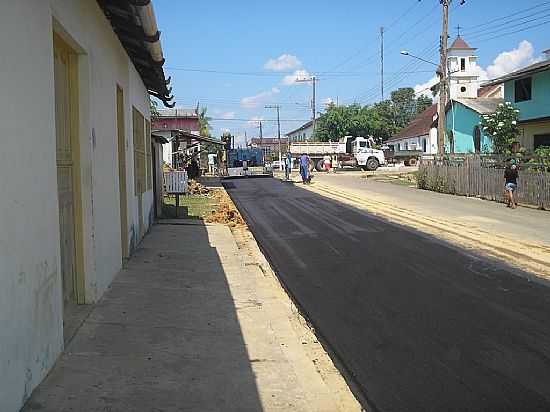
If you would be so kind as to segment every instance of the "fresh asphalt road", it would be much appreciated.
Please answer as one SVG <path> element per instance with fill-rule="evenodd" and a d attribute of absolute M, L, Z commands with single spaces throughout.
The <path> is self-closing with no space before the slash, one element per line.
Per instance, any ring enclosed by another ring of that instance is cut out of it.
<path fill-rule="evenodd" d="M 489 412 L 550 411 L 550 288 L 511 273 L 507 269 L 466 254 L 444 243 L 378 219 L 366 213 L 327 199 L 296 186 L 273 179 L 246 179 L 226 181 L 228 191 L 288 290 L 353 378 L 367 401 L 367 411 L 485 411 Z"/>

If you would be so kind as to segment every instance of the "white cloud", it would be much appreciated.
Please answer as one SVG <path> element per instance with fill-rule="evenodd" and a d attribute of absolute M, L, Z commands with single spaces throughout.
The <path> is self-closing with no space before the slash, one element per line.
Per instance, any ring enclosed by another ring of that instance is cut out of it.
<path fill-rule="evenodd" d="M 296 84 L 296 81 L 310 78 L 310 75 L 308 71 L 304 70 L 296 70 L 293 74 L 285 76 L 283 79 L 281 83 L 286 86 L 288 86 Z"/>
<path fill-rule="evenodd" d="M 258 123 L 259 121 L 263 121 L 264 119 L 263 117 L 255 116 L 254 115 L 247 123 L 247 125 L 251 127 L 258 127 Z"/>
<path fill-rule="evenodd" d="M 222 118 L 225 119 L 234 119 L 235 117 L 235 112 L 231 111 L 230 112 L 226 112 L 221 115 Z"/>
<path fill-rule="evenodd" d="M 241 106 L 248 109 L 252 109 L 257 107 L 263 103 L 271 97 L 281 92 L 277 87 L 273 87 L 272 89 L 258 94 L 253 96 L 245 97 L 241 99 Z"/>
<path fill-rule="evenodd" d="M 288 54 L 283 54 L 275 59 L 270 59 L 264 64 L 264 68 L 268 70 L 275 71 L 281 71 L 299 69 L 302 65 L 301 61 L 295 56 Z"/>
<path fill-rule="evenodd" d="M 323 98 L 322 102 L 324 106 L 329 106 L 330 104 L 334 104 L 335 102 L 336 101 L 331 98 L 332 97 L 328 97 L 324 99 Z"/>
<path fill-rule="evenodd" d="M 532 44 L 528 41 L 524 40 L 518 46 L 518 47 L 510 51 L 503 52 L 498 55 L 492 64 L 487 69 L 487 73 L 490 78 L 494 78 L 502 76 L 521 68 L 533 63 L 534 63 L 538 60 L 534 58 L 534 49 Z"/>
<path fill-rule="evenodd" d="M 429 89 L 439 82 L 439 76 L 435 76 L 425 83 L 416 85 L 414 88 L 414 90 L 417 95 L 417 97 L 422 96 L 434 97 L 433 96 L 432 91 Z"/>

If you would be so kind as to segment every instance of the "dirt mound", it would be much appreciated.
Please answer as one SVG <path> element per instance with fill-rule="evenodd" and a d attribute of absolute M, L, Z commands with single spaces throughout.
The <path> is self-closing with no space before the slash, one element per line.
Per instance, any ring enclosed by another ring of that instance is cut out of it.
<path fill-rule="evenodd" d="M 231 227 L 244 226 L 245 224 L 244 220 L 236 208 L 234 204 L 228 195 L 224 190 L 215 190 L 210 192 L 212 197 L 216 199 L 217 206 L 210 216 L 205 216 L 204 220 L 208 223 L 219 223 L 226 224 Z"/>
<path fill-rule="evenodd" d="M 190 180 L 188 184 L 189 188 L 189 194 L 198 195 L 208 195 L 212 192 L 209 189 L 200 183 L 194 180 Z"/>

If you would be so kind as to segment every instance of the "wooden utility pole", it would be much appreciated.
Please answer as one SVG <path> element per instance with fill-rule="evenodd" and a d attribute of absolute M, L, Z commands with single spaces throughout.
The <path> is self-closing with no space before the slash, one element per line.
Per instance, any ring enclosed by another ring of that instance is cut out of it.
<path fill-rule="evenodd" d="M 296 83 L 310 82 L 311 80 L 312 84 L 312 103 L 311 101 L 312 109 L 312 124 L 313 134 L 315 133 L 316 121 L 316 82 L 319 80 L 314 76 L 311 77 L 306 79 L 298 79 L 297 78 Z"/>
<path fill-rule="evenodd" d="M 381 43 L 380 54 L 381 62 L 381 96 L 383 101 L 384 99 L 384 27 L 380 27 Z"/>
<path fill-rule="evenodd" d="M 442 7 L 443 17 L 441 38 L 440 39 L 440 66 L 439 70 L 440 80 L 440 95 L 438 111 L 438 153 L 440 157 L 443 157 L 445 153 L 445 141 L 446 123 L 445 118 L 447 98 L 447 75 L 448 67 L 447 58 L 448 36 L 448 26 L 449 6 L 450 0 L 440 0 Z"/>
<path fill-rule="evenodd" d="M 278 142 L 279 162 L 280 170 L 283 170 L 282 159 L 281 144 L 280 123 L 280 105 L 266 105 L 265 108 L 272 109 L 276 109 L 277 115 L 277 128 Z"/>

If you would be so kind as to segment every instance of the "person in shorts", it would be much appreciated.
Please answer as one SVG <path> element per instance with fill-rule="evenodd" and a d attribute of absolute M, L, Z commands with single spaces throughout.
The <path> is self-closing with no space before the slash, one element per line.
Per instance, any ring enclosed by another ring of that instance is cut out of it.
<path fill-rule="evenodd" d="M 514 194 L 517 188 L 518 171 L 516 163 L 513 160 L 506 168 L 504 172 L 505 188 L 505 193 L 507 206 L 514 209 L 517 207 L 517 203 L 515 199 Z"/>
<path fill-rule="evenodd" d="M 325 172 L 329 173 L 331 169 L 331 166 L 332 160 L 330 155 L 326 154 L 323 158 Z"/>

